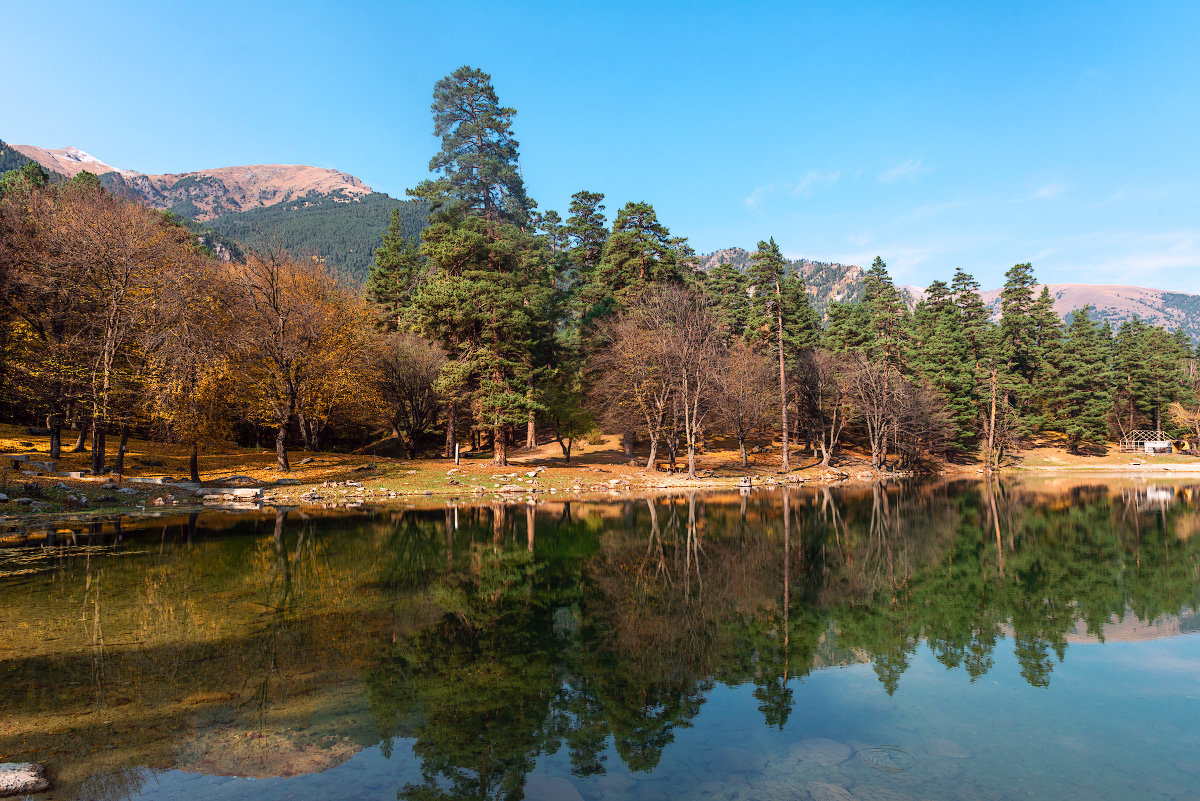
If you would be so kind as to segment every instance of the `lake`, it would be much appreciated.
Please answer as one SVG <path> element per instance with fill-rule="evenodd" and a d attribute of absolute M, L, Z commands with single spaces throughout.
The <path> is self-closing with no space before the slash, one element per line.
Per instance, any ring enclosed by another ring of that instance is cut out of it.
<path fill-rule="evenodd" d="M 568 503 L 364 510 L 309 509 L 78 522 L 7 534 L 0 552 L 0 760 L 45 762 L 58 799 L 517 799 L 579 801 L 702 799 L 873 801 L 916 799 L 1200 799 L 1200 487 L 1186 484 L 938 481 Z"/>

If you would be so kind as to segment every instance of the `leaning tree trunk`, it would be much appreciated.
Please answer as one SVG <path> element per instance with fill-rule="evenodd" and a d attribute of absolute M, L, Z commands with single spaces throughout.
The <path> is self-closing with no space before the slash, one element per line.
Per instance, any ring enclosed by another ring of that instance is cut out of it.
<path fill-rule="evenodd" d="M 646 470 L 654 471 L 656 467 L 658 440 L 658 436 L 650 435 L 650 444 Z"/>
<path fill-rule="evenodd" d="M 88 430 L 86 425 L 81 425 L 78 434 L 76 441 L 71 452 L 76 453 L 86 452 L 86 439 Z"/>

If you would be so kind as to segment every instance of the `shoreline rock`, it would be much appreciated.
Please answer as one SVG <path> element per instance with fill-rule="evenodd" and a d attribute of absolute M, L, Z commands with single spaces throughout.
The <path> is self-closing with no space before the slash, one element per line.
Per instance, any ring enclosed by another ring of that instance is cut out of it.
<path fill-rule="evenodd" d="M 50 783 L 45 774 L 45 770 L 42 765 L 34 763 L 0 763 L 0 797 L 6 797 L 36 793 L 49 789 Z"/>

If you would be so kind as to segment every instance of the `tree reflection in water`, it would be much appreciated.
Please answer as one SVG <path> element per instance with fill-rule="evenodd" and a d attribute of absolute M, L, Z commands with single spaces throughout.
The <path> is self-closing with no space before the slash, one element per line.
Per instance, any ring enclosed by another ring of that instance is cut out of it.
<path fill-rule="evenodd" d="M 650 771 L 698 714 L 715 685 L 748 685 L 765 724 L 780 729 L 789 723 L 798 684 L 820 667 L 869 661 L 886 693 L 895 693 L 922 642 L 948 670 L 963 670 L 972 682 L 993 670 L 998 643 L 1010 637 L 1021 677 L 1033 687 L 1047 687 L 1072 638 L 1103 635 L 1110 622 L 1132 616 L 1148 622 L 1194 608 L 1200 566 L 1199 523 L 1188 490 L 1170 490 L 1181 502 L 1098 486 L 1048 493 L 1013 484 L 959 482 L 762 491 L 731 496 L 676 495 L 612 505 L 557 504 L 452 508 L 327 518 L 287 511 L 217 536 L 206 518 L 181 522 L 174 546 L 137 550 L 103 568 L 64 557 L 21 593 L 7 595 L 5 616 L 35 616 L 47 630 L 84 608 L 87 619 L 70 642 L 40 656 L 34 639 L 0 652 L 9 675 L 36 677 L 37 695 L 4 698 L 18 720 L 30 721 L 19 742 L 0 731 L 0 749 L 16 756 L 53 748 L 34 735 L 43 707 L 99 706 L 136 692 L 161 709 L 188 695 L 217 698 L 198 724 L 193 710 L 151 732 L 120 731 L 111 736 L 141 741 L 131 754 L 161 753 L 133 764 L 98 767 L 76 787 L 115 798 L 145 781 L 140 765 L 180 764 L 173 732 L 214 719 L 266 733 L 315 690 L 353 681 L 371 725 L 336 734 L 357 747 L 379 743 L 386 756 L 402 737 L 419 763 L 421 779 L 403 784 L 400 799 L 516 799 L 540 756 L 564 750 L 577 777 L 604 773 L 612 753 L 631 771 Z M 139 542 L 127 521 L 122 536 Z"/>

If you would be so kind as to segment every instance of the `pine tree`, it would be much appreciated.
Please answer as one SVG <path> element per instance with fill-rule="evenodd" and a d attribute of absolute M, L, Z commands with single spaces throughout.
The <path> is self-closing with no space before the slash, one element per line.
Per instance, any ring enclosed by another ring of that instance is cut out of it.
<path fill-rule="evenodd" d="M 557 254 L 565 254 L 568 247 L 569 238 L 566 227 L 563 223 L 558 211 L 550 210 L 537 216 L 535 228 L 542 233 L 552 253 Z"/>
<path fill-rule="evenodd" d="M 1038 367 L 1038 351 L 1036 343 L 1036 322 L 1033 315 L 1035 305 L 1034 292 L 1036 281 L 1033 276 L 1031 263 L 1016 265 L 1006 272 L 1006 281 L 1001 293 L 1001 330 L 1003 338 L 1003 347 L 1013 371 L 1027 383 L 1031 381 Z"/>
<path fill-rule="evenodd" d="M 888 365 L 898 367 L 902 361 L 906 340 L 905 324 L 907 313 L 906 305 L 896 289 L 883 260 L 877 256 L 864 278 L 865 291 L 863 302 L 869 316 L 868 328 L 869 348 L 872 354 L 880 358 Z"/>
<path fill-rule="evenodd" d="M 980 285 L 975 279 L 960 268 L 956 268 L 950 287 L 954 303 L 958 310 L 960 324 L 974 363 L 978 363 L 983 353 L 985 332 L 990 317 L 979 293 Z"/>
<path fill-rule="evenodd" d="M 505 221 L 521 227 L 529 223 L 532 205 L 526 194 L 518 164 L 518 143 L 512 135 L 511 126 L 516 110 L 501 106 L 488 74 L 478 69 L 465 66 L 435 83 L 432 109 L 434 116 L 434 135 L 441 138 L 442 146 L 429 163 L 429 171 L 442 176 L 439 180 L 427 181 L 410 191 L 412 195 L 429 199 L 443 212 L 478 215 L 491 224 Z"/>
<path fill-rule="evenodd" d="M 1069 448 L 1076 453 L 1085 445 L 1104 448 L 1108 435 L 1107 421 L 1111 406 L 1111 378 L 1109 372 L 1110 344 L 1091 316 L 1092 307 L 1087 306 L 1073 313 L 1062 353 L 1055 412 L 1056 418 L 1067 438 Z"/>
<path fill-rule="evenodd" d="M 1060 366 L 1063 357 L 1063 326 L 1054 308 L 1054 299 L 1044 285 L 1040 294 L 1031 309 L 1032 333 L 1031 356 L 1034 366 L 1030 382 L 1029 407 L 1027 413 L 1028 422 L 1036 430 L 1043 428 L 1054 416 L 1055 395 L 1058 389 Z"/>
<path fill-rule="evenodd" d="M 604 213 L 604 194 L 584 191 L 573 194 L 565 227 L 571 246 L 569 253 L 573 265 L 581 282 L 587 282 L 600 261 L 608 235 L 607 225 Z"/>
<path fill-rule="evenodd" d="M 367 288 L 368 299 L 384 309 L 390 329 L 402 328 L 411 310 L 414 294 L 426 273 L 426 264 L 416 241 L 403 235 L 402 227 L 403 223 L 399 210 L 394 210 L 381 246 L 375 251 L 375 257 L 369 269 Z"/>
<path fill-rule="evenodd" d="M 528 422 L 537 405 L 532 395 L 534 353 L 552 332 L 548 322 L 553 299 L 554 259 L 545 239 L 534 235 L 529 226 L 533 204 L 526 195 L 519 173 L 517 144 L 510 127 L 515 110 L 501 106 L 487 74 L 465 66 L 434 85 L 434 134 L 441 137 L 442 148 L 430 161 L 430 170 L 442 176 L 411 191 L 429 201 L 434 211 L 422 236 L 421 253 L 434 268 L 415 298 L 413 315 L 423 333 L 439 342 L 450 357 L 439 388 L 450 401 L 447 417 L 447 451 L 451 451 L 456 423 L 456 400 L 469 401 L 478 422 L 492 431 L 495 464 L 507 464 L 508 427 Z"/>
<path fill-rule="evenodd" d="M 612 312 L 631 298 L 641 294 L 655 284 L 673 283 L 681 280 L 675 252 L 672 248 L 669 231 L 658 219 L 655 211 L 650 204 L 642 202 L 629 202 L 620 210 L 605 244 L 602 257 L 585 292 L 589 306 L 584 322 L 589 322 Z"/>
<path fill-rule="evenodd" d="M 742 272 L 729 263 L 721 263 L 709 273 L 705 286 L 706 292 L 714 298 L 716 308 L 730 339 L 741 339 L 745 333 L 750 306 L 750 298 L 748 292 L 748 280 Z"/>
<path fill-rule="evenodd" d="M 958 448 L 964 449 L 974 440 L 977 410 L 974 395 L 974 374 L 975 362 L 961 322 L 954 295 L 944 281 L 934 281 L 927 290 L 924 297 L 917 305 L 912 318 L 908 355 L 906 360 L 917 376 L 938 395 L 954 426 L 953 441 Z"/>
<path fill-rule="evenodd" d="M 786 373 L 785 293 L 784 288 L 789 276 L 788 266 L 773 238 L 768 241 L 760 241 L 756 251 L 751 257 L 752 262 L 748 278 L 754 288 L 756 305 L 763 311 L 762 318 L 768 320 L 774 331 L 779 371 L 779 386 L 781 413 L 781 429 L 782 445 L 781 470 L 786 473 L 790 470 L 788 412 L 788 387 Z"/>
<path fill-rule="evenodd" d="M 871 341 L 870 322 L 870 313 L 865 304 L 835 302 L 830 304 L 826 311 L 826 323 L 824 335 L 825 344 L 831 350 L 841 352 L 866 352 Z"/>

